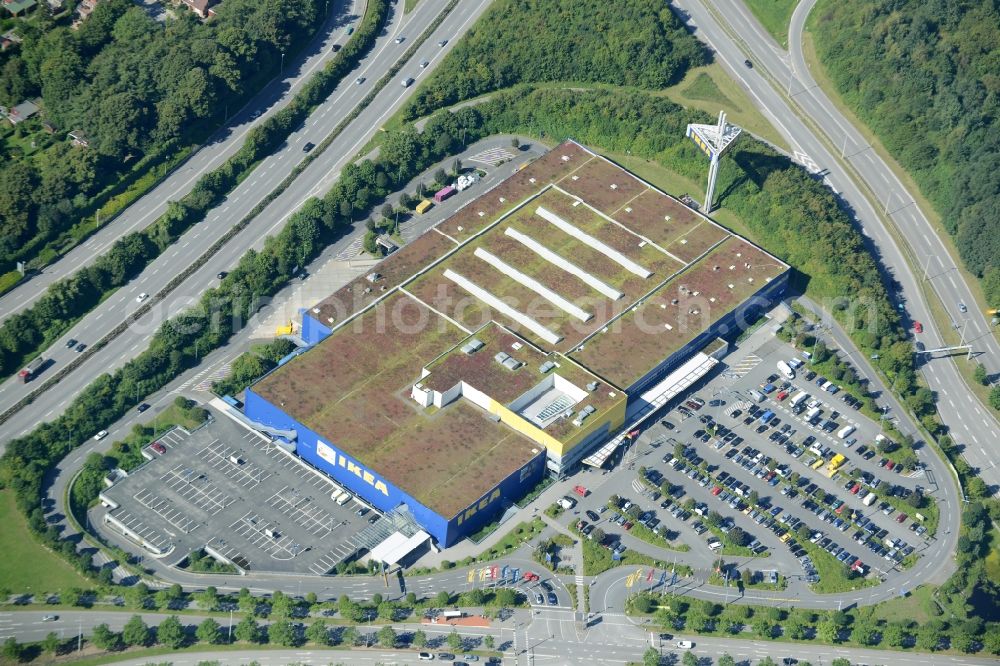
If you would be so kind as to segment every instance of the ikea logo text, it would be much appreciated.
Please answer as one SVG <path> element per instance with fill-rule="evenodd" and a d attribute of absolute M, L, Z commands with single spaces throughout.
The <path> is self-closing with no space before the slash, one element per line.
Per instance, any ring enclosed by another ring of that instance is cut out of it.
<path fill-rule="evenodd" d="M 345 468 L 348 472 L 353 474 L 367 483 L 387 497 L 389 496 L 387 485 L 381 480 L 376 478 L 372 473 L 349 460 L 345 456 L 338 454 L 333 448 L 318 440 L 316 449 L 319 456 L 330 464 Z"/>
<path fill-rule="evenodd" d="M 501 496 L 500 490 L 497 488 L 489 495 L 485 497 L 476 504 L 468 508 L 457 517 L 456 525 L 460 525 L 475 515 L 479 511 L 484 509 Z"/>

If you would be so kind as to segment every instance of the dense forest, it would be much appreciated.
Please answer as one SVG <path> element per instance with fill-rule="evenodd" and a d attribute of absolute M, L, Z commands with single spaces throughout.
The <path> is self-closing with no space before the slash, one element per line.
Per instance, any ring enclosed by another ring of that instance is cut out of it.
<path fill-rule="evenodd" d="M 689 34 L 667 4 L 653 0 L 631 0 L 627 2 L 609 3 L 598 0 L 498 0 L 448 56 L 429 83 L 421 87 L 407 111 L 410 120 L 434 109 L 518 83 L 556 81 L 596 82 L 653 89 L 663 88 L 680 80 L 690 67 L 706 63 L 708 57 L 701 45 Z"/>
<path fill-rule="evenodd" d="M 913 177 L 938 210 L 968 269 L 983 279 L 990 305 L 1000 306 L 1000 4 L 970 0 L 841 0 L 821 2 L 814 11 L 816 46 L 820 58 L 845 99 Z"/>
<path fill-rule="evenodd" d="M 58 130 L 52 136 L 39 132 L 26 147 L 19 140 L 41 121 L 24 121 L 0 147 L 0 271 L 9 270 L 12 261 L 26 259 L 92 209 L 91 198 L 141 159 L 176 151 L 179 141 L 225 118 L 225 105 L 263 83 L 262 73 L 276 72 L 282 54 L 313 31 L 324 5 L 320 0 L 275 0 L 265 3 L 248 0 L 226 0 L 217 7 L 217 16 L 204 24 L 186 9 L 173 10 L 177 17 L 158 23 L 131 0 L 106 0 L 76 30 L 47 21 L 19 23 L 18 30 L 24 42 L 0 56 L 0 105 L 9 106 L 40 97 L 41 116 Z M 75 148 L 66 138 L 67 131 L 82 130 L 90 140 L 90 148 Z"/>

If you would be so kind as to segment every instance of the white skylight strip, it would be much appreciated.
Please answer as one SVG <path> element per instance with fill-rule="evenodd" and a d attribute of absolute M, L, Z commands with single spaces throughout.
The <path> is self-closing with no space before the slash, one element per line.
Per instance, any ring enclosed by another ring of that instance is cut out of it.
<path fill-rule="evenodd" d="M 509 277 L 537 294 L 565 312 L 584 322 L 588 321 L 593 318 L 593 314 L 587 312 L 569 301 L 531 277 L 511 266 L 495 255 L 481 248 L 476 248 L 475 255 Z"/>
<path fill-rule="evenodd" d="M 533 319 L 511 307 L 501 300 L 461 275 L 449 269 L 444 270 L 444 276 L 472 295 L 506 316 L 520 324 L 548 343 L 554 345 L 561 341 L 562 337 L 554 333 Z"/>
<path fill-rule="evenodd" d="M 621 299 L 624 294 L 550 250 L 530 237 L 508 226 L 504 233 L 522 244 L 544 259 L 576 277 L 606 297 L 615 300 Z"/>
<path fill-rule="evenodd" d="M 634 274 L 646 279 L 650 277 L 653 273 L 641 266 L 624 255 L 596 238 L 586 233 L 543 207 L 539 205 L 536 209 L 536 214 L 566 233 L 606 256 Z"/>

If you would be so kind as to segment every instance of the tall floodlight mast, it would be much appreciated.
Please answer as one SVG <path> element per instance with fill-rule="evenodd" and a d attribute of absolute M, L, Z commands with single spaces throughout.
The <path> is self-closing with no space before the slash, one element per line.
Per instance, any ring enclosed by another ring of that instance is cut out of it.
<path fill-rule="evenodd" d="M 722 156 L 733 143 L 741 132 L 742 128 L 726 123 L 725 111 L 720 111 L 718 125 L 691 124 L 687 125 L 687 137 L 692 139 L 710 159 L 710 166 L 707 189 L 703 208 L 705 213 L 712 212 L 715 186 L 718 173 L 719 162 Z"/>

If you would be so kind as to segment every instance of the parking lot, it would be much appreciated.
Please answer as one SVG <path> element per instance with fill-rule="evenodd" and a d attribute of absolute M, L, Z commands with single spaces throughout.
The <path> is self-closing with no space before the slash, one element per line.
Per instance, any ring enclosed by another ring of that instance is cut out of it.
<path fill-rule="evenodd" d="M 903 475 L 875 452 L 880 426 L 861 414 L 835 385 L 818 379 L 791 346 L 769 337 L 757 349 L 732 354 L 714 375 L 646 429 L 594 496 L 580 502 L 580 513 L 610 536 L 607 545 L 620 548 L 633 524 L 639 523 L 670 540 L 687 544 L 704 555 L 706 565 L 723 552 L 745 555 L 753 569 L 777 571 L 781 576 L 817 583 L 819 575 L 814 562 L 820 549 L 860 575 L 886 577 L 926 548 L 928 535 L 914 509 L 896 510 L 888 500 L 921 492 L 933 497 L 934 477 L 923 470 Z M 597 512 L 614 494 L 639 507 Z M 739 549 L 727 538 L 737 526 L 742 532 Z M 798 371 L 789 366 L 778 369 L 778 361 L 793 362 Z"/>
<path fill-rule="evenodd" d="M 208 547 L 244 570 L 325 574 L 358 551 L 358 534 L 379 516 L 354 500 L 340 506 L 330 498 L 336 486 L 265 438 L 216 413 L 214 421 L 192 433 L 177 428 L 160 437 L 144 449 L 150 461 L 107 489 L 103 495 L 119 506 L 111 510 L 97 509 L 112 533 L 134 545 L 144 542 L 147 551 L 166 553 L 165 560 L 176 564 L 194 550 Z"/>

